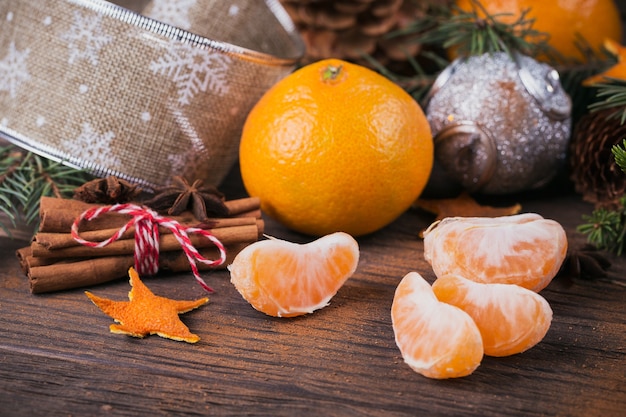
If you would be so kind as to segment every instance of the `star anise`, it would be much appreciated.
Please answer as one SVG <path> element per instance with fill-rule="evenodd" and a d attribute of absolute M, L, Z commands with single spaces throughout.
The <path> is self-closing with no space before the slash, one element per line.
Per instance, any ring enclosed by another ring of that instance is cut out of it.
<path fill-rule="evenodd" d="M 158 189 L 156 195 L 151 199 L 143 203 L 157 211 L 165 212 L 169 215 L 178 215 L 189 209 L 200 222 L 207 222 L 209 213 L 219 218 L 228 216 L 228 210 L 224 202 L 224 195 L 213 186 L 204 186 L 203 181 L 198 179 L 191 184 L 184 178 L 180 176 L 174 176 L 171 185 Z"/>
<path fill-rule="evenodd" d="M 568 253 L 563 263 L 561 270 L 559 274 L 569 279 L 577 279 L 590 280 L 607 277 L 607 272 L 612 263 L 594 245 L 586 244 L 579 248 L 571 248 Z"/>
<path fill-rule="evenodd" d="M 109 204 L 124 203 L 131 201 L 137 197 L 141 193 L 141 189 L 136 185 L 112 175 L 107 177 L 93 180 L 85 183 L 74 190 L 74 199 L 89 203 Z"/>

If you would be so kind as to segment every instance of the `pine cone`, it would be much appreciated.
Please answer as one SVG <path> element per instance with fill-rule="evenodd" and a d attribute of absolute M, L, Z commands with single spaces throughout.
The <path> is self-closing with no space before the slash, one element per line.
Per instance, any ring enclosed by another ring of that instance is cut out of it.
<path fill-rule="evenodd" d="M 596 208 L 603 207 L 609 209 L 618 207 L 620 198 L 626 194 L 626 175 L 616 163 L 611 149 L 614 145 L 621 144 L 626 135 L 626 124 L 622 125 L 619 118 L 609 116 L 615 112 L 614 108 L 585 114 L 576 125 L 571 141 L 569 162 L 571 171 L 570 178 L 574 183 L 576 192 L 580 193 L 585 201 L 595 204 Z"/>
<path fill-rule="evenodd" d="M 431 3 L 448 4 L 450 0 L 280 0 L 296 25 L 307 47 L 304 63 L 308 63 L 325 58 L 338 58 L 367 65 L 367 61 L 362 57 L 365 53 L 386 67 L 395 61 L 406 62 L 409 57 L 414 57 L 419 53 L 421 46 L 413 41 L 408 36 L 386 39 L 387 34 L 405 27 L 426 11 Z"/>

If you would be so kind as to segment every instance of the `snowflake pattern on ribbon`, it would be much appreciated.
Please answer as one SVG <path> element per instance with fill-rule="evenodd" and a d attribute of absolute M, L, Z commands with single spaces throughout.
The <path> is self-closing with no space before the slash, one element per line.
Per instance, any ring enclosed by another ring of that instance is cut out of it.
<path fill-rule="evenodd" d="M 82 124 L 81 134 L 74 139 L 65 141 L 62 145 L 67 149 L 71 149 L 72 155 L 83 160 L 96 162 L 100 165 L 110 167 L 120 167 L 121 163 L 120 159 L 112 154 L 111 144 L 115 136 L 114 132 L 109 131 L 102 134 L 94 130 L 90 123 L 86 122 Z"/>
<path fill-rule="evenodd" d="M 27 59 L 31 49 L 25 49 L 21 51 L 17 50 L 14 42 L 10 42 L 9 49 L 7 54 L 0 62 L 0 92 L 8 92 L 11 98 L 15 98 L 17 94 L 17 90 L 22 84 L 30 79 L 30 75 L 27 66 Z"/>
<path fill-rule="evenodd" d="M 186 30 L 190 29 L 191 25 L 189 17 L 190 9 L 196 5 L 197 0 L 153 0 L 152 7 L 149 17 Z"/>
<path fill-rule="evenodd" d="M 171 41 L 165 55 L 150 63 L 150 70 L 157 75 L 163 75 L 174 82 L 178 90 L 178 104 L 183 105 L 188 105 L 193 97 L 200 92 L 210 91 L 220 96 L 227 94 L 230 88 L 227 81 L 231 58 L 224 54 L 215 52 L 185 43 Z"/>
<path fill-rule="evenodd" d="M 170 165 L 171 172 L 184 172 L 193 162 L 193 160 L 206 154 L 202 151 L 206 149 L 203 140 L 193 134 L 189 138 L 190 142 L 189 146 L 180 146 L 180 149 L 184 152 L 176 154 L 171 154 L 166 157 Z M 175 117 L 183 117 L 178 110 L 174 110 Z"/>
<path fill-rule="evenodd" d="M 106 32 L 102 27 L 101 22 L 102 16 L 96 15 L 82 14 L 76 10 L 73 15 L 73 22 L 68 32 L 61 35 L 62 40 L 66 41 L 70 52 L 68 63 L 73 64 L 78 61 L 82 60 L 86 60 L 96 67 L 99 61 L 99 53 L 104 46 L 113 40 L 112 36 L 106 34 Z"/>

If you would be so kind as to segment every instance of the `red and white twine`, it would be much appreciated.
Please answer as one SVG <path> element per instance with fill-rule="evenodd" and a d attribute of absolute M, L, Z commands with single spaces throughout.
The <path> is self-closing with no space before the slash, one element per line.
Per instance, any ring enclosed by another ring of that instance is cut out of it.
<path fill-rule="evenodd" d="M 174 220 L 160 215 L 156 212 L 147 207 L 133 204 L 116 204 L 111 206 L 95 207 L 83 212 L 73 223 L 71 229 L 72 237 L 79 243 L 88 247 L 99 248 L 106 246 L 120 239 L 130 227 L 135 226 L 135 237 L 134 260 L 135 268 L 140 275 L 153 275 L 157 273 L 159 268 L 159 226 L 169 229 L 178 241 L 190 264 L 191 270 L 198 283 L 207 291 L 213 291 L 200 276 L 197 264 L 199 262 L 211 266 L 218 266 L 226 262 L 226 250 L 223 244 L 212 234 L 208 230 L 192 227 L 186 227 Z M 78 229 L 82 221 L 90 221 L 106 213 L 116 213 L 129 215 L 133 217 L 109 238 L 100 242 L 89 241 L 80 237 Z M 218 249 L 220 253 L 220 259 L 210 260 L 203 257 L 194 246 L 189 238 L 189 234 L 199 234 L 209 239 Z"/>

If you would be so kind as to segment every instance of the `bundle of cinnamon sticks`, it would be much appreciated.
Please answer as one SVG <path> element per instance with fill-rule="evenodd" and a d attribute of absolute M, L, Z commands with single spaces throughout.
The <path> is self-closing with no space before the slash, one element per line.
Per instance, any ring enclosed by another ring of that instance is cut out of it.
<path fill-rule="evenodd" d="M 97 205 L 75 200 L 45 197 L 40 200 L 40 224 L 30 246 L 17 250 L 17 256 L 24 272 L 28 276 L 31 293 L 43 293 L 94 285 L 126 277 L 129 269 L 134 263 L 134 231 L 132 227 L 118 240 L 99 249 L 81 245 L 71 235 L 71 226 L 83 212 Z M 183 226 L 203 228 L 212 233 L 226 248 L 227 260 L 219 268 L 225 268 L 244 247 L 258 240 L 263 233 L 264 223 L 261 217 L 259 198 L 249 197 L 225 202 L 229 215 L 224 218 L 213 218 L 201 223 L 188 211 L 172 218 Z M 190 264 L 179 243 L 168 229 L 160 228 L 159 249 L 159 269 L 175 272 L 190 271 Z M 122 226 L 130 220 L 128 216 L 116 213 L 109 213 L 80 225 L 80 237 L 86 240 L 99 242 L 109 238 Z M 191 242 L 205 259 L 219 259 L 220 253 L 213 243 L 203 236 L 190 235 Z M 199 270 L 211 269 L 206 264 L 198 263 Z"/>

